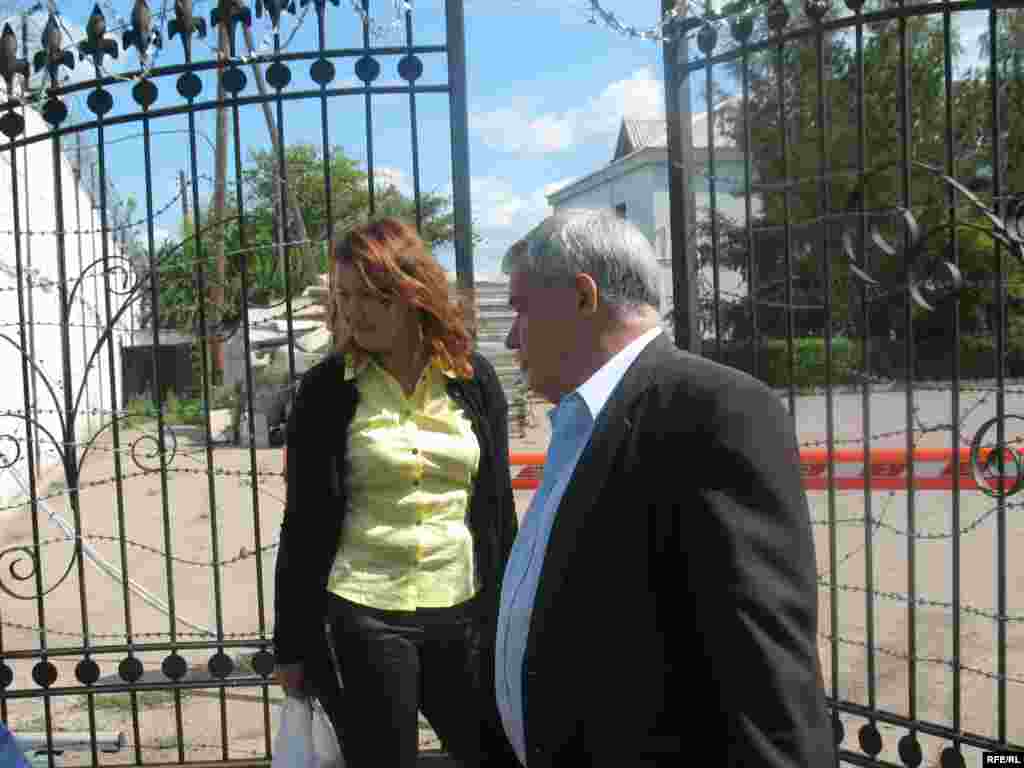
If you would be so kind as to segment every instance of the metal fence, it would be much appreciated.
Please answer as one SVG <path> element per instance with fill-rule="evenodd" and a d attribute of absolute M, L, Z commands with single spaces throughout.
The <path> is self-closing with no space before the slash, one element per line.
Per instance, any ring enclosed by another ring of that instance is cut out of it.
<path fill-rule="evenodd" d="M 819 563 L 821 651 L 841 762 L 859 765 L 981 765 L 980 751 L 1024 746 L 1024 677 L 1021 576 L 1014 547 L 1020 540 L 1020 392 L 1006 373 L 1015 367 L 1020 343 L 1020 281 L 1024 244 L 1020 222 L 1024 88 L 1020 41 L 1024 25 L 1020 2 L 866 2 L 862 0 L 753 3 L 742 0 L 720 6 L 666 3 L 663 29 L 666 70 L 676 337 L 680 345 L 740 367 L 776 387 L 799 428 L 803 447 L 825 451 L 821 490 L 811 493 Z M 940 469 L 952 460 L 948 490 L 923 490 L 924 448 Z M 708 110 L 707 137 L 692 137 L 691 102 Z M 964 490 L 963 474 L 986 477 L 987 486 Z M 888 467 L 900 475 L 899 488 L 875 479 Z"/>
<path fill-rule="evenodd" d="M 129 9 L 98 3 L 84 28 L 74 34 L 58 9 L 26 11 L 33 23 L 7 25 L 0 33 L 0 120 L 2 272 L 8 283 L 0 287 L 0 418 L 4 418 L 0 533 L 0 718 L 48 764 L 268 764 L 281 692 L 270 684 L 274 556 L 283 503 L 281 450 L 268 450 L 257 435 L 261 370 L 253 365 L 259 345 L 249 318 L 280 324 L 290 342 L 311 330 L 315 307 L 299 297 L 300 260 L 324 251 L 352 214 L 338 209 L 331 185 L 352 184 L 332 163 L 337 125 L 362 122 L 363 187 L 370 216 L 398 199 L 381 184 L 382 130 L 393 136 L 397 124 L 373 119 L 383 100 L 404 110 L 406 206 L 421 227 L 434 214 L 421 171 L 428 142 L 431 162 L 446 156 L 458 290 L 472 288 L 463 0 L 447 0 L 435 29 L 442 39 L 416 40 L 410 5 L 320 0 L 194 3 L 184 0 L 154 8 L 139 0 Z M 187 418 L 161 385 L 162 314 L 172 280 L 193 297 L 190 331 L 195 338 L 197 413 Z M 122 405 L 121 347 L 135 342 L 141 324 L 152 342 L 152 397 L 136 411 Z M 313 174 L 324 210 L 313 232 L 299 211 L 288 140 L 298 134 L 315 150 Z M 275 208 L 261 220 L 253 208 L 249 149 L 266 149 Z M 270 251 L 281 257 L 282 300 L 255 297 L 256 254 Z M 229 336 L 238 341 L 245 360 L 241 387 L 222 393 L 217 372 Z M 121 204 L 111 189 L 133 175 L 143 180 L 144 200 Z M 300 372 L 303 350 L 285 344 L 285 392 Z M 216 145 L 203 132 L 203 119 L 221 119 Z M 376 18 L 394 11 L 396 22 L 375 37 Z M 159 216 L 183 208 L 181 226 L 163 225 Z M 211 252 L 219 240 L 232 244 L 221 265 Z M 223 269 L 233 272 L 235 295 L 223 281 Z M 30 48 L 18 27 L 38 35 Z M 234 300 L 235 323 L 224 316 Z"/>

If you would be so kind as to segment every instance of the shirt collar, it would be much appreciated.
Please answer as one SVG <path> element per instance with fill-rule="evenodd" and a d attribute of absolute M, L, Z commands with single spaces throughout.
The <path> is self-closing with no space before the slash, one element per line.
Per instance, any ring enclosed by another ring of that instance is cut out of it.
<path fill-rule="evenodd" d="M 361 361 L 357 364 L 354 356 L 350 351 L 344 354 L 344 381 L 349 381 L 355 379 L 364 372 L 372 358 L 368 355 L 363 357 Z M 431 366 L 438 369 L 444 376 L 450 379 L 455 379 L 457 376 L 456 372 L 444 364 L 438 357 L 434 356 L 430 361 Z"/>
<path fill-rule="evenodd" d="M 641 335 L 621 350 L 600 368 L 585 382 L 574 391 L 573 395 L 578 395 L 585 402 L 593 420 L 595 421 L 614 390 L 630 366 L 649 343 L 661 333 L 661 327 L 655 327 Z"/>

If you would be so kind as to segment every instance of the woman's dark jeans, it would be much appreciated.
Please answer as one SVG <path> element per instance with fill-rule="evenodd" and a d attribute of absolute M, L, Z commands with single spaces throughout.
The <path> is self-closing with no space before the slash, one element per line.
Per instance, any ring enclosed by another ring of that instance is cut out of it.
<path fill-rule="evenodd" d="M 482 629 L 475 616 L 473 601 L 452 608 L 388 611 L 370 608 L 330 595 L 330 634 L 343 686 L 343 696 L 320 696 L 341 738 L 348 768 L 415 768 L 419 737 L 418 714 L 421 710 L 449 755 L 467 767 L 510 764 L 511 750 L 500 729 L 493 692 L 493 675 L 487 674 L 491 656 L 483 654 Z"/>

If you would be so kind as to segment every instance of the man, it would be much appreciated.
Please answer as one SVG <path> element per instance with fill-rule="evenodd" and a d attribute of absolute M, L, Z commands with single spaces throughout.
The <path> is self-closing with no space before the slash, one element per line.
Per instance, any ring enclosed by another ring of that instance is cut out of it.
<path fill-rule="evenodd" d="M 517 350 L 532 389 L 553 403 L 552 436 L 541 484 L 524 519 L 503 579 L 496 654 L 496 694 L 506 733 L 521 762 L 529 768 L 576 765 L 613 767 L 701 765 L 788 768 L 822 768 L 836 764 L 817 648 L 817 592 L 809 513 L 798 470 L 798 450 L 791 420 L 775 395 L 758 381 L 738 371 L 678 350 L 659 328 L 657 267 L 649 241 L 633 226 L 608 212 L 584 211 L 551 216 L 508 251 L 503 270 L 510 274 L 510 303 L 517 314 L 506 345 Z"/>

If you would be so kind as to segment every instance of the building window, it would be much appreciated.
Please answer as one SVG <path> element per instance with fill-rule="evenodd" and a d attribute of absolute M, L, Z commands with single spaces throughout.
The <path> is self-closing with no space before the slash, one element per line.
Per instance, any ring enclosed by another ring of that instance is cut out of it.
<path fill-rule="evenodd" d="M 622 219 L 626 218 L 626 203 L 622 203 L 615 206 L 615 211 L 617 216 Z"/>

